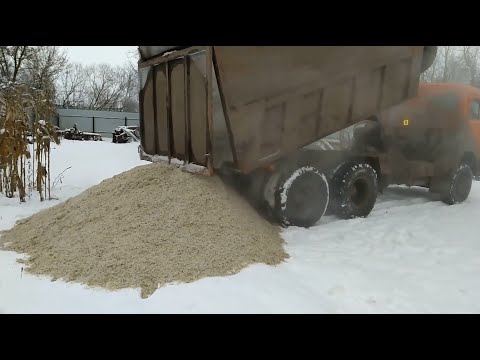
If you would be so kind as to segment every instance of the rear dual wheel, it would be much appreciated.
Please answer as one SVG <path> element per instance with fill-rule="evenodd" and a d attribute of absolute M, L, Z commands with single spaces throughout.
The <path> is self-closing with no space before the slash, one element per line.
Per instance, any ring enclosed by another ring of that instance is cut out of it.
<path fill-rule="evenodd" d="M 365 217 L 369 215 L 375 205 L 377 194 L 377 175 L 374 169 L 367 163 L 359 161 L 349 161 L 340 166 L 335 172 L 329 184 L 325 175 L 314 167 L 310 166 L 301 167 L 293 171 L 284 171 L 274 177 L 275 189 L 273 198 L 270 204 L 276 219 L 284 226 L 291 226 L 310 227 L 316 224 L 325 213 L 330 203 L 331 212 L 344 219 L 349 219 L 357 217 Z M 266 184 L 266 201 L 268 202 L 268 188 L 273 185 Z"/>
<path fill-rule="evenodd" d="M 289 226 L 310 227 L 316 224 L 324 214 L 328 205 L 329 199 L 329 185 L 325 175 L 313 166 L 304 166 L 296 169 L 284 170 L 271 176 L 270 180 L 267 182 L 265 192 L 265 200 L 269 207 L 274 217 L 281 225 L 285 227 Z"/>

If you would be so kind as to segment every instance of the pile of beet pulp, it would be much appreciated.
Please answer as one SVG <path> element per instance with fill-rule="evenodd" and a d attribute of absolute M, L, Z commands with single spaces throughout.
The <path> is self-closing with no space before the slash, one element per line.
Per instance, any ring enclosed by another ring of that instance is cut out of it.
<path fill-rule="evenodd" d="M 140 288 L 142 297 L 147 297 L 162 285 L 178 282 L 191 282 L 204 277 L 231 275 L 252 263 L 278 264 L 288 257 L 283 248 L 283 242 L 276 228 L 264 219 L 240 196 L 225 185 L 219 178 L 186 172 L 172 165 L 152 164 L 138 167 L 106 180 L 64 203 L 38 213 L 17 223 L 15 227 L 2 235 L 2 241 L 7 249 L 30 255 L 26 261 L 28 271 L 34 274 L 47 275 L 53 278 L 111 289 Z"/>

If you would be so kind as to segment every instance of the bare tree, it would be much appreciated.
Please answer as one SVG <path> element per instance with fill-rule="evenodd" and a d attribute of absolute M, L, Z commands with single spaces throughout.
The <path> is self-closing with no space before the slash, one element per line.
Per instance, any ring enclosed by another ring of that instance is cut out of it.
<path fill-rule="evenodd" d="M 451 63 L 450 59 L 452 52 L 452 47 L 450 46 L 444 46 L 439 49 L 439 53 L 443 56 L 443 63 L 442 80 L 443 82 L 447 82 L 449 78 L 450 63 Z"/>
<path fill-rule="evenodd" d="M 111 110 L 120 107 L 126 88 L 125 80 L 120 68 L 115 68 L 107 64 L 101 64 L 99 65 L 93 65 L 89 67 L 90 73 L 88 82 L 89 90 L 89 101 L 88 106 L 92 109 L 102 109 Z"/>
<path fill-rule="evenodd" d="M 36 48 L 31 55 L 26 61 L 26 74 L 30 85 L 37 89 L 45 90 L 53 96 L 55 88 L 55 81 L 67 64 L 67 59 L 65 53 L 61 51 L 59 47 L 55 46 L 42 46 Z"/>
<path fill-rule="evenodd" d="M 64 107 L 79 107 L 84 106 L 87 102 L 87 92 L 86 85 L 88 77 L 88 71 L 81 63 L 70 63 L 65 68 L 60 75 L 57 81 L 56 88 L 56 103 Z"/>
<path fill-rule="evenodd" d="M 137 112 L 139 107 L 138 95 L 139 89 L 138 75 L 137 68 L 138 54 L 132 52 L 128 54 L 127 62 L 120 66 L 112 66 L 107 64 L 93 65 L 86 66 L 81 64 L 68 64 L 61 72 L 56 82 L 56 103 L 64 107 L 78 107 L 87 108 L 95 110 L 119 110 Z"/>
<path fill-rule="evenodd" d="M 35 89 L 44 91 L 45 95 L 53 99 L 55 87 L 55 79 L 63 69 L 67 62 L 65 55 L 61 52 L 59 47 L 51 46 L 0 46 L 0 81 L 4 83 L 21 83 Z"/>
<path fill-rule="evenodd" d="M 465 82 L 465 70 L 468 70 L 470 79 L 469 82 L 473 84 L 477 71 L 478 63 L 477 59 L 480 53 L 472 47 L 440 46 L 438 49 L 437 56 L 431 67 L 422 74 L 421 80 L 427 82 Z"/>
<path fill-rule="evenodd" d="M 138 62 L 140 58 L 140 54 L 138 48 L 137 49 L 128 53 L 128 57 L 129 61 L 127 63 L 124 67 L 124 72 L 126 73 L 127 83 L 127 92 L 124 99 L 123 104 L 123 111 L 139 112 L 139 93 L 140 87 L 138 73 Z"/>
<path fill-rule="evenodd" d="M 463 60 L 465 65 L 468 69 L 470 74 L 470 84 L 474 86 L 477 82 L 478 64 L 480 52 L 480 47 L 476 46 L 463 46 Z"/>
<path fill-rule="evenodd" d="M 0 46 L 0 81 L 5 82 L 16 82 L 21 74 L 21 71 L 26 60 L 30 58 L 34 52 L 34 48 L 29 46 Z"/>
<path fill-rule="evenodd" d="M 140 55 L 138 47 L 136 50 L 131 50 L 127 52 L 128 63 L 132 69 L 133 68 L 136 72 L 137 68 L 137 64 L 140 59 Z"/>
<path fill-rule="evenodd" d="M 139 89 L 139 82 L 137 68 L 130 63 L 128 63 L 121 68 L 122 76 L 122 80 L 125 86 L 125 89 L 122 101 L 122 110 L 124 111 L 137 112 L 139 107 L 139 101 L 138 97 Z"/>

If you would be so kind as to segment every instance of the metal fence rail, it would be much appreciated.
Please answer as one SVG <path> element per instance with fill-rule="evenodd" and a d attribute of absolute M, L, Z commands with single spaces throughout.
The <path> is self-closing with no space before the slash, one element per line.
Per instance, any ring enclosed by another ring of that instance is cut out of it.
<path fill-rule="evenodd" d="M 106 111 L 87 111 L 83 112 L 76 109 L 63 109 L 52 119 L 52 123 L 61 129 L 72 128 L 75 123 L 80 131 L 98 133 L 105 137 L 111 137 L 114 129 L 119 126 L 132 126 L 139 125 L 139 118 L 138 113 L 131 113 L 111 112 L 111 114 L 105 115 Z"/>

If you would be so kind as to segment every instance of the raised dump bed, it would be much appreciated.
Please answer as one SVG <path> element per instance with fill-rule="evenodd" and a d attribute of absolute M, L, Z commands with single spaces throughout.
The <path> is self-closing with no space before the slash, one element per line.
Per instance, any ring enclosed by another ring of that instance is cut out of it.
<path fill-rule="evenodd" d="M 369 118 L 416 95 L 421 72 L 430 66 L 436 54 L 436 47 L 410 46 L 326 46 L 322 47 L 254 46 L 232 46 L 150 47 L 139 47 L 142 59 L 138 64 L 141 82 L 140 101 L 141 157 L 152 161 L 158 154 L 207 167 L 211 173 L 226 168 L 245 174 L 252 174 L 260 169 L 276 167 L 297 151 L 314 142 L 358 122 Z M 287 165 L 290 172 L 296 171 Z"/>
<path fill-rule="evenodd" d="M 239 171 L 248 172 L 277 160 L 296 150 L 359 121 L 415 95 L 422 67 L 424 46 L 320 47 L 271 47 L 267 46 L 243 47 L 216 46 L 212 47 L 140 47 L 141 54 L 146 58 L 139 63 L 141 78 L 141 116 L 142 146 L 145 153 L 171 156 L 189 162 L 217 168 L 230 159 Z"/>

